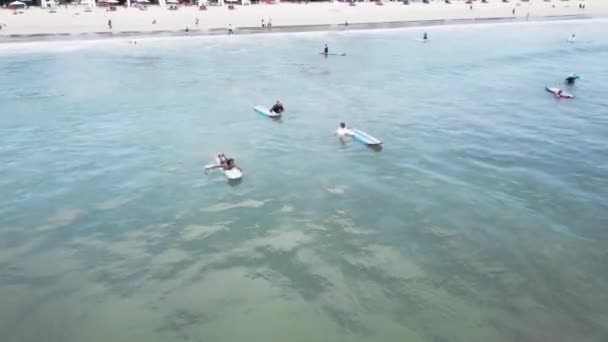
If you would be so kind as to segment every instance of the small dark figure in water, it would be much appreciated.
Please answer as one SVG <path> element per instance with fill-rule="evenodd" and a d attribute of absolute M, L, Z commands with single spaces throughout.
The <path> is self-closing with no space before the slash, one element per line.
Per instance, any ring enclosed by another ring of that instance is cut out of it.
<path fill-rule="evenodd" d="M 326 56 L 329 52 L 328 46 L 326 43 L 324 49 L 324 53 Z"/>
<path fill-rule="evenodd" d="M 271 107 L 270 112 L 275 112 L 273 113 L 281 114 L 285 110 L 283 105 L 278 99 L 277 102 Z"/>

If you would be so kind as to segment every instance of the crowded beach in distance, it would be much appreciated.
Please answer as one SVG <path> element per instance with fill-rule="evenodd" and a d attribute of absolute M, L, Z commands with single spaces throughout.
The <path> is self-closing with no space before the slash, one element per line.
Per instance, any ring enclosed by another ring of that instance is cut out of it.
<path fill-rule="evenodd" d="M 307 1 L 283 2 L 272 0 L 262 2 L 246 0 L 233 1 L 227 0 L 99 0 L 85 0 L 78 2 L 58 2 L 54 0 L 3 0 L 0 12 L 0 37 L 4 40 L 45 36 L 79 36 L 95 34 L 104 36 L 171 33 L 188 34 L 211 34 L 246 33 L 288 30 L 295 31 L 373 28 L 384 22 L 388 28 L 418 25 L 435 24 L 440 20 L 455 23 L 459 21 L 501 20 L 506 21 L 543 20 L 558 18 L 579 18 L 602 17 L 608 15 L 608 2 L 603 1 L 555 0 L 449 0 L 361 1 L 311 2 Z"/>

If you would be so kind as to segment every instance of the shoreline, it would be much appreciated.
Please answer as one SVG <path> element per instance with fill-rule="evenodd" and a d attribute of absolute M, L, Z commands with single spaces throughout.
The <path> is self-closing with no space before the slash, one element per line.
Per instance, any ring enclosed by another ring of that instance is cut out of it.
<path fill-rule="evenodd" d="M 237 29 L 236 35 L 248 35 L 282 33 L 325 32 L 337 32 L 364 30 L 393 29 L 413 27 L 425 27 L 459 25 L 469 25 L 494 23 L 514 23 L 560 21 L 588 19 L 598 18 L 588 14 L 573 14 L 571 15 L 551 15 L 526 18 L 518 17 L 491 17 L 447 19 L 413 20 L 378 22 L 343 24 L 328 24 L 294 25 L 275 26 L 270 30 L 257 27 L 242 27 Z M 119 38 L 141 38 L 214 36 L 229 35 L 226 28 L 210 28 L 208 29 L 192 29 L 187 32 L 183 30 L 132 31 L 103 32 L 55 33 L 8 34 L 0 36 L 0 44 L 13 43 L 20 43 L 64 41 L 84 41 Z"/>

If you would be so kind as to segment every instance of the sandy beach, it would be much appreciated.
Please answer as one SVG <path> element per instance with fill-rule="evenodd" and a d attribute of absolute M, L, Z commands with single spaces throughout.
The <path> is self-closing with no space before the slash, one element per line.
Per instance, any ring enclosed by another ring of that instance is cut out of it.
<path fill-rule="evenodd" d="M 413 1 L 409 6 L 399 2 L 386 2 L 381 6 L 372 2 L 358 3 L 355 7 L 343 2 L 298 4 L 289 3 L 269 4 L 260 4 L 245 6 L 236 5 L 234 10 L 229 10 L 227 6 L 209 6 L 207 11 L 201 11 L 195 6 L 182 6 L 177 10 L 172 11 L 158 6 L 148 6 L 147 10 L 142 10 L 136 7 L 118 7 L 116 11 L 109 12 L 102 6 L 86 12 L 87 6 L 78 6 L 58 7 L 55 13 L 36 7 L 15 11 L 6 9 L 0 11 L 0 22 L 3 26 L 0 35 L 5 40 L 12 40 L 26 37 L 53 35 L 81 35 L 90 33 L 119 35 L 124 34 L 144 34 L 185 32 L 186 27 L 191 34 L 225 34 L 229 25 L 235 28 L 236 33 L 260 29 L 262 19 L 272 22 L 273 29 L 278 31 L 290 27 L 294 30 L 305 31 L 316 25 L 346 28 L 346 23 L 353 29 L 368 24 L 408 22 L 414 21 L 491 19 L 514 20 L 536 20 L 559 16 L 574 16 L 597 17 L 608 16 L 608 1 L 550 1 L 532 0 L 528 2 L 514 1 L 507 3 L 497 0 L 489 0 L 487 4 L 476 1 L 471 5 L 459 0 L 454 0 L 451 4 L 435 1 L 428 4 Z M 112 30 L 108 26 L 108 20 L 112 20 Z M 579 4 L 586 4 L 585 9 L 579 8 Z"/>

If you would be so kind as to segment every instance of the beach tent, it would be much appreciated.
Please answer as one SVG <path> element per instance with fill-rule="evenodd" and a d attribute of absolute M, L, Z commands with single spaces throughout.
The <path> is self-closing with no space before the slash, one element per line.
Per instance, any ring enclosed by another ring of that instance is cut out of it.
<path fill-rule="evenodd" d="M 57 7 L 57 3 L 53 0 L 41 0 L 41 7 L 44 9 L 51 7 L 49 8 L 55 8 Z"/>

